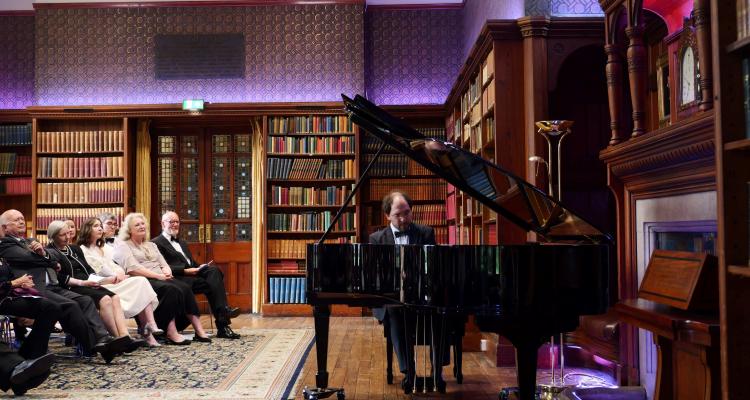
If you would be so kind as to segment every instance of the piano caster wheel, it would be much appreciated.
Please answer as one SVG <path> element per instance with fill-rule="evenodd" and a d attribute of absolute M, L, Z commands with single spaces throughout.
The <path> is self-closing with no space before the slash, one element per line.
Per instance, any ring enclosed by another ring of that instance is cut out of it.
<path fill-rule="evenodd" d="M 334 394 L 336 394 L 337 400 L 345 400 L 345 393 L 343 388 L 317 388 L 311 389 L 306 386 L 303 390 L 303 396 L 304 400 L 316 400 L 328 398 Z"/>

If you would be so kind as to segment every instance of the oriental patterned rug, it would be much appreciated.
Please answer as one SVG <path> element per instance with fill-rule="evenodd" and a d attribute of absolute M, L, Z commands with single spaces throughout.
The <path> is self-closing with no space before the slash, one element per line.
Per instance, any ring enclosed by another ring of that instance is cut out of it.
<path fill-rule="evenodd" d="M 41 386 L 27 393 L 26 398 L 43 399 L 181 399 L 275 399 L 293 398 L 294 387 L 313 342 L 314 331 L 310 329 L 256 329 L 244 328 L 237 331 L 243 336 L 238 340 L 214 339 L 213 343 L 207 344 L 194 342 L 189 346 L 163 346 L 152 349 L 141 349 L 129 355 L 118 357 L 109 366 L 99 357 L 89 361 L 59 357 L 48 380 Z M 62 355 L 71 353 L 71 348 L 55 343 L 51 347 L 52 352 Z M 8 392 L 2 397 L 12 397 L 12 393 Z"/>

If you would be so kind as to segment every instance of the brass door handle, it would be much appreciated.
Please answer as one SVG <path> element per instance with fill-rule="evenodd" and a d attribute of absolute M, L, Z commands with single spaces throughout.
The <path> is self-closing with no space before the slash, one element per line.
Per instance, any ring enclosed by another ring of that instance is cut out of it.
<path fill-rule="evenodd" d="M 211 243 L 211 235 L 212 237 L 211 228 L 211 224 L 205 224 L 206 227 L 205 232 L 205 243 Z"/>
<path fill-rule="evenodd" d="M 199 224 L 198 227 L 198 242 L 200 243 L 204 243 L 204 226 L 203 224 Z"/>

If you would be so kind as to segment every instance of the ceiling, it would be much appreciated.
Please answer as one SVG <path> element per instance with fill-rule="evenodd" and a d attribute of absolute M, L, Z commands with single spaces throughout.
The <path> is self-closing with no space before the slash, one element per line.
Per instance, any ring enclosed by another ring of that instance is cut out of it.
<path fill-rule="evenodd" d="M 40 3 L 135 3 L 158 2 L 183 2 L 198 1 L 203 3 L 210 2 L 219 2 L 227 3 L 227 0 L 0 0 L 0 11 L 25 11 L 33 10 L 33 3 Z M 382 5 L 434 5 L 461 4 L 465 0 L 364 0 L 367 5 L 379 6 Z M 278 3 L 280 0 L 269 0 L 269 3 Z M 301 0 L 302 3 L 307 2 L 313 3 L 316 1 L 306 0 Z M 289 0 L 290 4 L 295 0 Z M 319 2 L 326 2 L 324 0 Z"/>

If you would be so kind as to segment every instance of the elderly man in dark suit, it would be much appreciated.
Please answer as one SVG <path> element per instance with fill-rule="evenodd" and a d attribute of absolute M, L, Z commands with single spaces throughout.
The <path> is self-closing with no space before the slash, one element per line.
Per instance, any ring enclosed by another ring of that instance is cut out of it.
<path fill-rule="evenodd" d="M 188 283 L 194 293 L 201 293 L 206 295 L 217 325 L 217 338 L 237 339 L 241 336 L 230 329 L 231 318 L 239 316 L 239 309 L 228 307 L 226 291 L 224 285 L 223 274 L 219 268 L 206 264 L 199 264 L 194 260 L 186 242 L 178 238 L 180 225 L 179 217 L 175 212 L 169 211 L 162 216 L 162 234 L 152 239 L 172 270 L 173 276 L 177 279 Z"/>
<path fill-rule="evenodd" d="M 388 226 L 370 235 L 369 244 L 400 245 L 436 245 L 434 229 L 428 226 L 412 223 L 413 216 L 411 210 L 412 201 L 409 196 L 402 192 L 394 191 L 389 194 L 383 199 L 382 208 L 389 222 Z M 406 340 L 405 317 L 413 320 L 415 316 L 400 306 L 388 306 L 386 307 L 373 309 L 373 314 L 381 323 L 387 319 L 390 327 L 390 334 L 398 361 L 400 371 L 406 376 L 402 382 L 402 387 L 406 393 L 411 392 L 415 371 L 413 348 L 408 348 Z M 435 373 L 439 390 L 444 391 L 444 384 L 440 372 L 441 364 Z M 407 372 L 411 371 L 411 377 Z"/>
<path fill-rule="evenodd" d="M 38 241 L 25 239 L 25 218 L 19 211 L 11 209 L 0 215 L 0 226 L 4 232 L 4 237 L 0 238 L 0 257 L 5 259 L 16 276 L 30 275 L 37 290 L 45 297 L 60 306 L 60 314 L 57 318 L 65 331 L 69 333 L 78 341 L 85 355 L 90 355 L 98 351 L 107 363 L 126 350 L 128 342 L 126 338 L 112 338 L 106 329 L 91 298 L 73 292 L 59 286 L 56 271 L 59 267 L 56 261 L 52 260 Z"/>

